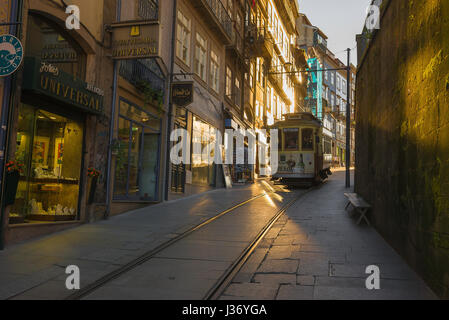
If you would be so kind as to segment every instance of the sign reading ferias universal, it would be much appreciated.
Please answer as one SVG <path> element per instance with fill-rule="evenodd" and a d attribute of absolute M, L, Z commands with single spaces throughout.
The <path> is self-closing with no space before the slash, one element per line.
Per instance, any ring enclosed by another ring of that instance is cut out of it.
<path fill-rule="evenodd" d="M 68 104 L 82 109 L 85 111 L 99 114 L 103 112 L 103 94 L 102 90 L 77 78 L 65 72 L 60 70 L 55 66 L 46 62 L 42 62 L 35 58 L 25 57 L 25 68 L 23 84 L 23 90 L 49 98 L 57 100 L 65 104 Z"/>
<path fill-rule="evenodd" d="M 135 22 L 131 23 L 122 23 L 112 24 L 112 59 L 134 59 L 153 58 L 159 56 L 160 39 L 159 34 L 159 26 L 158 22 Z"/>

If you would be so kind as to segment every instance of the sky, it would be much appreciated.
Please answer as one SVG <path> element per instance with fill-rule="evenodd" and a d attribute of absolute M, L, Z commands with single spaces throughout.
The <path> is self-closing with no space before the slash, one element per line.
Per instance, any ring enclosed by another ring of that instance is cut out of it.
<path fill-rule="evenodd" d="M 354 49 L 351 53 L 351 60 L 354 65 L 357 65 L 357 56 L 355 36 L 361 32 L 365 22 L 367 8 L 370 4 L 372 0 L 298 0 L 300 13 L 305 13 L 313 25 L 321 29 L 328 37 L 328 47 L 340 60 L 346 64 L 347 60 L 347 55 L 345 51 L 347 48 Z"/>

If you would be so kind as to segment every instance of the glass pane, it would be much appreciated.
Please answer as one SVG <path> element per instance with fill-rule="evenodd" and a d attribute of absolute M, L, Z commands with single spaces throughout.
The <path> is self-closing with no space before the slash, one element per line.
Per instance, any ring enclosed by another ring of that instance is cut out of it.
<path fill-rule="evenodd" d="M 302 129 L 302 150 L 305 151 L 313 151 L 314 146 L 313 141 L 313 129 Z"/>
<path fill-rule="evenodd" d="M 128 195 L 139 195 L 139 180 L 140 160 L 140 156 L 142 145 L 142 127 L 132 123 L 131 140 L 130 142 L 131 146 L 129 157 L 129 186 Z"/>
<path fill-rule="evenodd" d="M 159 139 L 159 135 L 151 132 L 146 128 L 144 132 L 143 146 L 142 157 L 141 170 L 139 182 L 139 195 L 140 199 L 145 200 L 156 200 L 156 192 L 158 173 L 158 161 Z"/>
<path fill-rule="evenodd" d="M 192 184 L 208 185 L 209 175 L 209 166 L 207 161 L 207 157 L 202 155 L 202 151 L 206 148 L 209 137 L 209 125 L 195 117 L 194 116 L 193 122 L 192 145 L 193 149 L 192 154 Z"/>
<path fill-rule="evenodd" d="M 16 195 L 15 202 L 10 211 L 10 224 L 23 223 L 27 214 L 28 193 L 30 172 L 31 156 L 31 146 L 34 133 L 35 115 L 35 111 L 33 107 L 23 104 L 19 105 L 18 127 L 17 131 L 15 161 L 23 165 L 23 171 L 21 175 Z"/>
<path fill-rule="evenodd" d="M 284 130 L 284 151 L 294 151 L 298 150 L 299 130 L 298 128 L 287 128 L 285 129 Z"/>
<path fill-rule="evenodd" d="M 119 117 L 118 140 L 119 141 L 118 148 L 118 153 L 116 157 L 115 177 L 114 190 L 114 196 L 126 196 L 127 192 L 128 166 L 129 151 L 130 129 L 130 121 L 123 118 Z"/>
<path fill-rule="evenodd" d="M 85 55 L 79 47 L 77 47 L 75 43 L 64 38 L 56 28 L 37 16 L 30 15 L 28 20 L 27 45 L 27 56 L 39 57 L 44 62 L 57 66 L 61 70 L 74 75 L 79 78 L 84 78 L 84 70 L 83 66 L 85 61 Z"/>
<path fill-rule="evenodd" d="M 150 126 L 153 130 L 160 131 L 160 119 L 152 116 L 146 112 L 122 100 L 120 102 L 120 114 L 130 119 L 135 121 L 147 125 L 145 126 Z"/>
<path fill-rule="evenodd" d="M 83 137 L 84 131 L 83 124 L 68 118 L 42 110 L 37 110 L 35 116 L 36 121 L 32 149 L 30 180 L 28 193 L 28 219 L 38 221 L 53 221 L 74 220 L 78 209 L 79 186 L 82 160 Z"/>

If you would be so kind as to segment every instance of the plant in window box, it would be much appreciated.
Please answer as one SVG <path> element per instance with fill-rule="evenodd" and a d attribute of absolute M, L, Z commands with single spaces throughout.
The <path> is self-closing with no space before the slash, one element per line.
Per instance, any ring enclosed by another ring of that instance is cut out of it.
<path fill-rule="evenodd" d="M 87 173 L 88 179 L 89 177 L 89 182 L 88 182 L 90 185 L 88 189 L 89 190 L 88 197 L 88 203 L 89 205 L 93 203 L 94 199 L 95 192 L 98 179 L 98 178 L 100 175 L 102 173 L 94 168 L 88 168 Z"/>
<path fill-rule="evenodd" d="M 18 186 L 21 173 L 23 173 L 23 163 L 13 160 L 8 161 L 5 166 L 6 167 L 6 171 L 5 184 L 6 182 L 5 191 L 5 206 L 14 204 L 16 196 Z"/>
<path fill-rule="evenodd" d="M 146 81 L 139 81 L 136 86 L 144 95 L 144 101 L 145 105 L 157 105 L 159 114 L 162 113 L 163 99 L 163 91 L 161 90 L 157 90 L 153 89 L 150 83 Z"/>

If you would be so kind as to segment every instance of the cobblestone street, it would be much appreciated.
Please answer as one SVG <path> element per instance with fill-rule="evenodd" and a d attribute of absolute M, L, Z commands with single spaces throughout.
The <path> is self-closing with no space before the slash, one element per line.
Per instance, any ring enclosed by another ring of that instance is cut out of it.
<path fill-rule="evenodd" d="M 327 183 L 306 195 L 294 204 L 273 228 L 254 252 L 246 264 L 234 279 L 232 284 L 225 292 L 221 299 L 277 299 L 281 300 L 322 299 L 431 299 L 437 298 L 416 274 L 411 270 L 403 260 L 382 238 L 374 229 L 364 224 L 356 225 L 355 220 L 344 209 L 346 204 L 344 195 L 344 172 L 335 172 Z M 368 265 L 378 265 L 381 275 L 380 290 L 367 290 L 365 282 L 369 274 L 364 273 Z"/>

